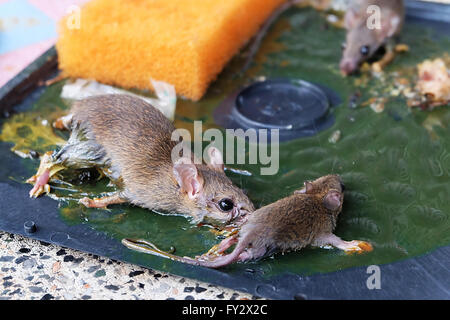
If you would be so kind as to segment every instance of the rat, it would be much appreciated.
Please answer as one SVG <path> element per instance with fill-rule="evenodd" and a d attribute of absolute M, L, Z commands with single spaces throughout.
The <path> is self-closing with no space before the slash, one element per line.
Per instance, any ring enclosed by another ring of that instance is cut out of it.
<path fill-rule="evenodd" d="M 49 180 L 58 172 L 67 168 L 76 169 L 96 168 L 110 179 L 118 187 L 118 191 L 105 197 L 93 199 L 85 197 L 79 201 L 88 208 L 105 208 L 109 205 L 128 202 L 151 210 L 177 213 L 192 217 L 192 223 L 211 222 L 217 225 L 242 222 L 246 215 L 254 210 L 253 204 L 241 189 L 234 185 L 230 179 L 225 175 L 222 154 L 216 147 L 210 147 L 207 151 L 210 159 L 209 163 L 196 164 L 192 161 L 192 156 L 183 155 L 174 163 L 172 159 L 172 149 L 180 142 L 171 140 L 175 127 L 160 111 L 140 98 L 121 94 L 112 94 L 91 97 L 75 102 L 70 109 L 69 114 L 56 120 L 52 125 L 58 129 L 67 129 L 71 131 L 68 141 L 59 151 L 45 153 L 41 158 L 41 162 L 37 173 L 26 182 L 34 184 L 29 197 L 37 197 L 42 193 L 50 191 Z"/>
<path fill-rule="evenodd" d="M 405 10 L 403 0 L 362 0 L 353 2 L 351 6 L 346 12 L 344 25 L 347 30 L 346 40 L 343 46 L 343 51 L 342 58 L 340 62 L 340 70 L 345 75 L 351 74 L 358 70 L 360 65 L 374 56 L 374 55 L 381 47 L 385 46 L 387 51 L 379 65 L 384 65 L 390 62 L 394 56 L 392 46 L 392 39 L 399 35 L 403 26 L 405 17 Z M 380 9 L 378 17 L 380 18 L 379 28 L 371 25 L 377 15 L 371 6 L 376 6 Z M 399 51 L 403 51 L 407 50 L 399 46 Z"/>
<path fill-rule="evenodd" d="M 206 254 L 195 259 L 188 257 L 179 257 L 162 251 L 151 245 L 144 246 L 137 241 L 125 239 L 121 242 L 130 248 L 190 264 L 214 268 L 219 268 L 238 261 L 256 260 L 275 253 L 299 250 L 309 245 L 321 247 L 335 247 L 349 253 L 356 252 L 360 253 L 371 251 L 373 247 L 368 242 L 356 240 L 352 241 L 345 241 L 333 234 L 338 216 L 342 209 L 344 193 L 344 186 L 341 179 L 338 175 L 328 175 L 312 181 L 305 182 L 303 188 L 296 191 L 291 195 L 254 211 L 236 233 L 225 239 Z M 237 245 L 231 253 L 222 255 L 233 244 Z"/>

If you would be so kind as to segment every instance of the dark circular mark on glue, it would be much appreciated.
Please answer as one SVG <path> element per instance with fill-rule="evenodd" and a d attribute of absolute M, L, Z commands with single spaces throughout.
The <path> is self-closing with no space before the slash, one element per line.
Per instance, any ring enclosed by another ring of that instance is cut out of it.
<path fill-rule="evenodd" d="M 330 128 L 334 123 L 334 116 L 329 112 L 332 107 L 340 103 L 340 98 L 331 89 L 302 80 L 294 79 L 271 79 L 253 83 L 243 89 L 232 94 L 224 100 L 214 112 L 213 116 L 216 122 L 228 129 L 241 129 L 245 131 L 249 129 L 278 129 L 280 142 L 303 137 L 312 136 L 323 130 Z"/>
<path fill-rule="evenodd" d="M 56 232 L 52 234 L 50 238 L 51 242 L 56 243 L 63 243 L 67 241 L 70 238 L 68 234 L 64 232 Z"/>
<path fill-rule="evenodd" d="M 265 296 L 271 293 L 276 291 L 276 289 L 274 285 L 268 284 L 261 284 L 257 285 L 255 290 L 256 294 L 260 295 L 261 296 Z"/>

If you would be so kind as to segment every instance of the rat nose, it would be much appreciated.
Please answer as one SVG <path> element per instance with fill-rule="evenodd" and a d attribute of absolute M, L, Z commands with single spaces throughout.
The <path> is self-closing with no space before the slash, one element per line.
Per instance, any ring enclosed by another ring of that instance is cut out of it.
<path fill-rule="evenodd" d="M 349 59 L 343 59 L 340 63 L 340 69 L 344 74 L 348 75 L 354 72 L 356 68 L 356 65 Z"/>
<path fill-rule="evenodd" d="M 240 204 L 237 206 L 237 210 L 233 213 L 233 218 L 231 219 L 235 221 L 233 222 L 238 225 L 240 225 L 244 224 L 247 220 L 248 216 L 252 213 L 254 209 L 252 208 L 247 208 L 244 204 Z"/>
<path fill-rule="evenodd" d="M 242 215 L 241 210 L 237 209 L 238 210 L 233 210 L 231 213 L 231 219 L 229 220 L 233 220 L 237 218 Z"/>
<path fill-rule="evenodd" d="M 247 210 L 247 208 L 243 206 L 239 205 L 238 208 L 236 215 L 236 217 L 240 216 L 243 217 L 252 211 Z"/>

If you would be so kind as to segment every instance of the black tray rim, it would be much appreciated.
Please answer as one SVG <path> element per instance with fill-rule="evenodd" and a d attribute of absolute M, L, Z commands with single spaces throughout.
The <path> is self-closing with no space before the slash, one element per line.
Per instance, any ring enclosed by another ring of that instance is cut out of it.
<path fill-rule="evenodd" d="M 432 299 L 445 300 L 450 299 L 450 289 L 445 285 L 450 277 L 450 271 L 446 268 L 443 273 L 434 273 L 429 270 L 442 270 L 443 266 L 450 266 L 450 245 L 437 248 L 431 252 L 404 260 L 391 263 L 378 265 L 383 279 L 383 283 L 387 283 L 387 289 L 379 290 L 370 290 L 364 286 L 348 288 L 348 285 L 354 283 L 365 284 L 369 276 L 367 266 L 350 268 L 330 273 L 305 276 L 288 273 L 273 278 L 269 280 L 253 279 L 251 275 L 239 276 L 231 276 L 222 271 L 200 267 L 183 265 L 184 271 L 173 273 L 178 276 L 182 276 L 246 292 L 258 297 L 283 300 L 300 299 L 329 299 L 336 300 L 349 299 L 354 300 L 377 299 L 403 299 Z M 31 92 L 41 85 L 38 81 L 33 82 L 43 69 L 49 74 L 57 72 L 57 54 L 54 45 L 12 79 L 0 88 L 0 112 L 14 112 L 14 107 Z M 46 234 L 38 232 L 31 234 L 24 231 L 23 224 L 16 223 L 13 227 L 5 225 L 5 221 L 0 219 L 0 230 L 38 240 L 43 241 L 93 254 L 102 255 L 102 253 L 79 245 L 74 245 L 64 237 L 61 239 L 51 232 Z M 84 231 L 95 244 L 96 238 L 105 240 L 105 236 L 83 224 Z M 108 239 L 109 253 L 115 246 L 119 253 L 125 248 L 119 243 L 115 243 Z M 57 209 L 57 202 L 47 197 L 44 201 L 46 207 Z M 120 254 L 110 253 L 107 258 L 120 260 Z M 12 208 L 2 202 L 0 213 Z M 0 191 L 7 185 L 0 180 Z M 148 269 L 154 269 L 150 266 L 139 265 Z M 29 217 L 23 216 L 23 221 L 27 221 Z M 125 263 L 139 264 L 124 260 Z M 12 189 L 21 189 L 19 185 Z M 165 270 L 159 271 L 171 273 Z M 10 188 L 9 184 L 6 189 Z"/>

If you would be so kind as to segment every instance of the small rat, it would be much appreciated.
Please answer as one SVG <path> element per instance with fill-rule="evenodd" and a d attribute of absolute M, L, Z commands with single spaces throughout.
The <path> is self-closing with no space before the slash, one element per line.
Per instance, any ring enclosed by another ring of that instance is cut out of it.
<path fill-rule="evenodd" d="M 151 245 L 153 249 L 145 248 L 138 243 L 125 239 L 122 243 L 131 248 L 186 263 L 213 268 L 218 268 L 239 261 L 245 261 L 258 259 L 280 251 L 284 252 L 294 250 L 299 250 L 309 245 L 322 247 L 333 246 L 347 252 L 358 252 L 371 251 L 372 247 L 369 243 L 362 241 L 344 241 L 332 233 L 336 225 L 337 218 L 342 209 L 344 185 L 338 175 L 328 175 L 311 182 L 305 182 L 304 187 L 300 190 L 295 191 L 292 195 L 265 206 L 253 212 L 237 233 L 225 239 L 215 247 L 213 252 L 193 259 L 188 257 L 179 257 L 163 252 Z M 216 254 L 222 254 L 234 243 L 238 243 L 235 248 L 230 254 L 218 256 Z"/>
<path fill-rule="evenodd" d="M 211 161 L 207 164 L 195 164 L 184 155 L 176 162 L 172 163 L 172 150 L 179 142 L 170 140 L 175 127 L 161 112 L 143 100 L 133 96 L 112 94 L 91 97 L 75 102 L 71 108 L 69 114 L 55 121 L 54 128 L 71 130 L 68 142 L 57 152 L 48 152 L 43 155 L 37 174 L 30 178 L 27 182 L 34 184 L 29 197 L 37 197 L 44 192 L 49 192 L 48 180 L 59 171 L 68 168 L 76 169 L 97 168 L 117 185 L 119 191 L 109 196 L 96 199 L 83 198 L 79 201 L 87 207 L 105 208 L 109 205 L 127 202 L 152 210 L 178 213 L 191 216 L 193 223 L 208 222 L 223 224 L 242 221 L 247 213 L 254 211 L 254 206 L 242 190 L 232 184 L 231 180 L 225 175 L 222 154 L 217 148 L 211 147 L 207 150 Z"/>
<path fill-rule="evenodd" d="M 340 70 L 345 76 L 355 72 L 363 62 L 371 58 L 380 47 L 387 45 L 387 52 L 383 59 L 389 60 L 393 60 L 393 50 L 390 43 L 391 39 L 400 34 L 405 18 L 405 12 L 403 0 L 362 0 L 353 2 L 352 6 L 347 10 L 345 16 L 345 26 L 347 30 L 346 40 L 343 46 L 343 53 L 340 65 Z M 378 16 L 380 19 L 379 28 L 372 24 Z M 380 8 L 379 15 L 372 9 L 377 7 Z"/>

